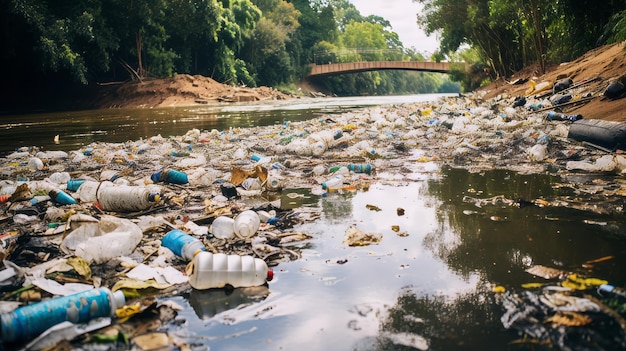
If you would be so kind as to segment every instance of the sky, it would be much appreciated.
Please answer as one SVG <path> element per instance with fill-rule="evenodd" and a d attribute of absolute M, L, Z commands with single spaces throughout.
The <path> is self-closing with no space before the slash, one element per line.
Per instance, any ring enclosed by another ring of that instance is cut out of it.
<path fill-rule="evenodd" d="M 359 11 L 363 16 L 376 15 L 382 17 L 390 22 L 392 26 L 392 31 L 397 33 L 405 48 L 409 48 L 413 47 L 417 52 L 424 53 L 433 53 L 438 49 L 439 43 L 435 35 L 428 37 L 418 26 L 416 22 L 416 15 L 421 11 L 422 5 L 409 0 L 349 0 Z"/>

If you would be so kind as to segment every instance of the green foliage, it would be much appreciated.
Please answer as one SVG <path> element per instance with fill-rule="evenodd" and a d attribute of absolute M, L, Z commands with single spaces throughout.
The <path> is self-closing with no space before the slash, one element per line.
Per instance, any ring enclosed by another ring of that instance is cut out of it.
<path fill-rule="evenodd" d="M 476 76 L 481 69 L 487 68 L 491 73 L 491 78 L 508 77 L 517 70 L 536 63 L 542 71 L 547 63 L 558 63 L 570 60 L 599 45 L 622 40 L 626 35 L 621 32 L 626 27 L 623 12 L 626 8 L 626 3 L 618 0 L 611 0 L 599 2 L 590 0 L 563 0 L 558 2 L 547 0 L 413 0 L 424 4 L 424 11 L 418 15 L 418 24 L 429 34 L 438 33 L 441 38 L 440 55 L 448 55 L 458 50 L 463 45 L 468 45 L 479 52 L 481 62 L 475 62 L 468 67 L 476 67 L 473 71 L 463 73 L 467 78 Z M 471 78 L 472 82 L 465 82 L 465 87 L 475 86 L 479 80 Z"/>

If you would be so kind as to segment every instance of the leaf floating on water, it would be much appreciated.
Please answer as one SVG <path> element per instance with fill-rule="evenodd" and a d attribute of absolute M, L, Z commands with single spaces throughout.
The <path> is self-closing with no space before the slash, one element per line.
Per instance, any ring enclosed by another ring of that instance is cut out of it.
<path fill-rule="evenodd" d="M 535 289 L 543 287 L 545 285 L 542 283 L 526 283 L 521 285 L 521 287 L 525 289 Z"/>
<path fill-rule="evenodd" d="M 366 233 L 358 229 L 355 225 L 351 225 L 346 231 L 343 241 L 343 244 L 350 246 L 366 246 L 374 243 L 378 243 L 382 239 L 382 235 L 377 233 Z"/>
<path fill-rule="evenodd" d="M 507 217 L 496 216 L 492 216 L 491 215 L 490 220 L 497 222 L 500 222 L 507 221 Z"/>
<path fill-rule="evenodd" d="M 378 212 L 382 210 L 378 207 L 374 205 L 367 204 L 366 207 L 369 210 L 376 211 Z"/>
<path fill-rule="evenodd" d="M 537 265 L 527 269 L 526 272 L 536 276 L 541 277 L 545 279 L 554 279 L 566 276 L 569 273 L 562 270 L 539 265 Z"/>
<path fill-rule="evenodd" d="M 593 321 L 589 317 L 579 313 L 566 311 L 565 312 L 557 311 L 557 313 L 544 321 L 551 323 L 555 325 L 570 326 L 584 326 L 589 324 Z"/>

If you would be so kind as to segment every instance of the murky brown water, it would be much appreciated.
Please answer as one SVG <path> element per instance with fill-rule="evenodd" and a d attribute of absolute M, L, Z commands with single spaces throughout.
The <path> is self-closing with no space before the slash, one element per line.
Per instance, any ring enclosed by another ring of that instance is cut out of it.
<path fill-rule="evenodd" d="M 623 216 L 598 214 L 565 206 L 537 206 L 527 203 L 539 198 L 550 200 L 573 196 L 583 201 L 586 196 L 563 184 L 593 183 L 593 178 L 562 179 L 552 175 L 521 175 L 507 170 L 476 173 L 447 168 L 435 172 L 416 167 L 401 180 L 379 171 L 381 181 L 366 191 L 312 195 L 305 189 L 288 189 L 283 193 L 296 192 L 305 195 L 287 206 L 316 206 L 323 210 L 322 219 L 293 229 L 312 235 L 312 239 L 295 247 L 302 250 L 302 259 L 278 265 L 268 291 L 253 289 L 194 291 L 163 299 L 175 301 L 185 308 L 173 323 L 163 326 L 169 333 L 188 342 L 201 350 L 550 350 L 549 346 L 521 340 L 520 333 L 504 328 L 501 319 L 505 311 L 492 287 L 500 285 L 510 292 L 524 291 L 520 284 L 547 281 L 524 272 L 532 265 L 543 265 L 607 280 L 616 286 L 626 286 L 626 222 Z M 88 133 L 72 127 L 80 112 L 37 119 L 25 117 L 23 122 L 7 123 L 3 131 L 12 144 L 11 148 L 29 145 L 28 133 L 46 122 L 49 133 L 29 133 L 47 140 L 55 134 L 61 134 L 61 144 L 47 146 L 65 150 L 97 140 L 121 141 L 160 134 L 166 135 L 183 134 L 190 129 L 224 129 L 234 125 L 255 125 L 282 123 L 299 118 L 315 118 L 321 114 L 351 109 L 352 104 L 334 107 L 330 105 L 302 113 L 290 108 L 279 110 L 250 107 L 235 112 L 198 109 L 125 111 L 114 110 L 85 113 L 83 123 L 91 126 Z M 352 223 L 362 230 L 382 234 L 381 244 L 361 247 L 348 247 L 342 244 L 345 231 Z M 611 345 L 619 349 L 623 337 L 602 323 L 594 337 L 615 339 Z M 496 201 L 479 206 L 471 199 L 487 199 L 497 197 L 517 201 L 515 206 Z M 585 265 L 587 261 L 608 256 L 612 258 L 593 265 Z M 583 340 L 574 342 L 581 349 L 595 349 Z M 367 205 L 375 205 L 381 211 L 371 211 Z M 399 225 L 401 235 L 391 229 Z M 137 123 L 138 116 L 149 123 Z"/>

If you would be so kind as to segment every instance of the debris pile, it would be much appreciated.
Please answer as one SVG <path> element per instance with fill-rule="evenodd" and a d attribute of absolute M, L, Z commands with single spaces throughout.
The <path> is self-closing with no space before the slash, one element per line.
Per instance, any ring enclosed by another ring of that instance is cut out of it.
<path fill-rule="evenodd" d="M 299 249 L 311 236 L 293 229 L 299 224 L 319 219 L 321 210 L 311 205 L 285 206 L 284 200 L 298 197 L 297 189 L 305 189 L 316 195 L 367 188 L 382 175 L 403 177 L 409 173 L 437 171 L 418 166 L 433 162 L 476 172 L 487 169 L 507 169 L 523 173 L 542 173 L 601 172 L 616 177 L 601 185 L 606 194 L 623 199 L 626 194 L 626 185 L 618 180 L 626 174 L 626 159 L 621 153 L 622 143 L 602 144 L 585 140 L 583 124 L 594 116 L 557 117 L 555 108 L 585 95 L 585 85 L 564 80 L 548 89 L 556 94 L 574 94 L 568 102 L 542 95 L 527 95 L 523 101 L 503 96 L 483 101 L 479 95 L 449 97 L 438 101 L 376 108 L 301 122 L 290 122 L 275 126 L 206 131 L 194 129 L 181 136 L 165 138 L 160 136 L 122 143 L 97 142 L 72 151 L 46 151 L 26 146 L 0 159 L 0 221 L 3 226 L 0 251 L 5 265 L 0 274 L 2 290 L 2 312 L 9 313 L 17 307 L 100 287 L 125 292 L 126 306 L 116 311 L 118 323 L 109 327 L 115 330 L 99 333 L 117 341 L 136 315 L 158 318 L 156 310 L 169 308 L 144 297 L 165 296 L 197 279 L 198 269 L 209 271 L 224 257 L 237 257 L 223 269 L 244 269 L 244 255 L 272 267 L 300 257 Z M 380 236 L 352 226 L 346 233 L 345 245 L 356 246 L 375 244 Z M 192 238 L 166 245 L 163 238 L 174 230 Z M 539 302 L 543 299 L 531 294 L 508 297 L 504 305 L 514 306 L 520 298 Z M 571 317 L 581 324 L 586 319 L 564 313 L 550 316 L 552 324 Z M 521 319 L 509 311 L 503 322 L 509 327 L 516 326 Z M 581 124 L 576 139 L 568 137 L 573 125 Z M 623 214 L 623 206 L 612 206 L 605 211 Z M 246 285 L 263 285 L 266 276 L 254 280 Z M 553 202 L 552 206 L 576 206 L 566 202 Z M 540 84 L 534 84 L 532 92 L 539 93 Z M 135 344 L 146 342 L 138 334 Z M 544 328 L 533 333 L 541 338 Z M 212 285 L 199 282 L 201 289 Z M 487 201 L 468 198 L 468 202 Z M 502 202 L 508 199 L 487 199 Z"/>

